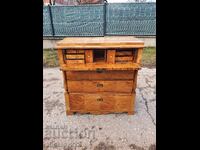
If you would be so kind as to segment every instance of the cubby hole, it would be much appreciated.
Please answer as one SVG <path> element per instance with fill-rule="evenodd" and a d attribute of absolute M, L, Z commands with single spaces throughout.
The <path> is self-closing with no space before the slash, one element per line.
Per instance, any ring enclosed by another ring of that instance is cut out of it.
<path fill-rule="evenodd" d="M 106 60 L 106 50 L 94 50 L 93 53 L 93 61 L 96 62 L 105 62 Z"/>
<path fill-rule="evenodd" d="M 115 61 L 117 63 L 130 63 L 134 62 L 135 58 L 135 49 L 118 49 L 116 50 Z"/>

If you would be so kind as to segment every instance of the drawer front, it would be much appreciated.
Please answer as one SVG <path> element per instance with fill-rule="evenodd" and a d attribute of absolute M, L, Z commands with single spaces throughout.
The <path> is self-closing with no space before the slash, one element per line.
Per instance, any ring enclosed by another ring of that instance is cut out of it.
<path fill-rule="evenodd" d="M 134 77 L 135 71 L 67 71 L 66 73 L 68 81 L 69 80 L 132 80 Z"/>
<path fill-rule="evenodd" d="M 131 106 L 134 106 L 130 103 L 133 103 L 133 94 L 113 94 L 109 93 L 99 94 L 88 94 L 74 93 L 70 93 L 69 96 L 69 102 L 70 110 L 76 111 L 80 110 L 81 111 L 114 111 L 119 112 L 128 111 L 132 110 Z"/>
<path fill-rule="evenodd" d="M 93 81 L 73 81 L 69 80 L 67 81 L 68 87 L 68 91 L 71 92 L 89 92 L 120 92 L 131 93 L 133 90 L 133 80 L 125 80 L 107 81 L 103 81 L 99 80 Z"/>

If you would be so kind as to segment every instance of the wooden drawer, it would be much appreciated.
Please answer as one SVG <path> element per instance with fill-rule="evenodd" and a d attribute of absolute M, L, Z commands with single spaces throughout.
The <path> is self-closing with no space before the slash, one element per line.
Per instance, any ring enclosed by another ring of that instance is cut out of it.
<path fill-rule="evenodd" d="M 68 91 L 71 92 L 90 92 L 120 92 L 131 93 L 133 90 L 133 80 L 124 80 L 108 81 L 96 80 L 90 81 L 84 80 L 86 81 L 73 81 L 69 80 L 67 81 Z"/>
<path fill-rule="evenodd" d="M 133 80 L 134 76 L 136 71 L 66 71 L 66 75 L 68 80 Z"/>
<path fill-rule="evenodd" d="M 132 111 L 133 109 L 133 105 L 134 99 L 135 97 L 133 93 L 123 94 L 104 93 L 102 94 L 94 93 L 96 94 L 88 94 L 74 93 L 70 93 L 69 96 L 69 107 L 70 111 L 86 111 L 84 112 L 93 111 L 108 111 L 117 112 Z"/>

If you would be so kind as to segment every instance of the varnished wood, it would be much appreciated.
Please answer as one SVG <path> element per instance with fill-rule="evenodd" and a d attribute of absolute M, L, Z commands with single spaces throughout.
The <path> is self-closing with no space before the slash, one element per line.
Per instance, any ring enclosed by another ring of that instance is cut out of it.
<path fill-rule="evenodd" d="M 115 54 L 116 50 L 107 50 L 107 63 L 115 64 L 113 63 L 115 63 Z"/>
<path fill-rule="evenodd" d="M 84 59 L 84 54 L 66 54 L 66 58 L 69 59 Z"/>
<path fill-rule="evenodd" d="M 64 57 L 64 53 L 63 55 L 62 49 L 58 49 L 57 51 L 59 63 L 61 65 L 65 64 Z"/>
<path fill-rule="evenodd" d="M 132 61 L 133 60 L 133 56 L 125 56 L 123 57 L 116 57 L 115 60 L 118 61 Z"/>
<path fill-rule="evenodd" d="M 85 60 L 65 60 L 65 63 L 68 64 L 84 64 L 85 62 Z"/>
<path fill-rule="evenodd" d="M 93 63 L 93 51 L 91 50 L 85 50 L 85 62 L 88 63 Z"/>
<path fill-rule="evenodd" d="M 84 93 L 86 94 L 78 93 L 70 93 L 69 96 L 70 101 L 69 104 L 71 109 L 70 110 L 70 111 L 81 112 L 79 111 L 86 112 L 91 112 L 95 111 L 104 112 L 126 112 L 133 111 L 133 109 L 131 103 L 131 99 L 133 99 L 133 94 L 127 94 L 115 93 L 111 94 L 107 93 L 98 93 L 92 94 Z"/>
<path fill-rule="evenodd" d="M 127 50 L 129 51 L 123 50 L 125 51 L 116 51 L 116 56 L 132 56 L 133 55 L 133 51 L 131 50 Z"/>
<path fill-rule="evenodd" d="M 83 53 L 84 55 L 84 50 L 66 50 L 66 53 L 69 54 L 78 54 Z"/>
<path fill-rule="evenodd" d="M 142 48 L 138 48 L 137 52 L 136 63 L 141 64 L 142 55 L 143 49 Z"/>
<path fill-rule="evenodd" d="M 125 112 L 131 115 L 135 113 L 135 98 L 136 94 L 135 90 L 137 85 L 137 77 L 138 71 L 141 67 L 141 61 L 144 42 L 136 39 L 130 36 L 114 36 L 110 37 L 69 37 L 57 43 L 59 62 L 61 71 L 63 71 L 64 87 L 65 91 L 66 113 L 67 115 L 71 115 L 75 113 L 86 113 L 97 114 L 120 113 Z"/>
<path fill-rule="evenodd" d="M 135 38 L 131 36 L 107 36 L 103 37 L 68 37 L 57 43 L 56 49 L 68 48 L 69 49 L 90 49 L 98 49 L 117 48 L 143 48 L 144 46 L 144 42 Z"/>
<path fill-rule="evenodd" d="M 87 93 L 104 92 L 123 92 L 128 93 L 132 92 L 133 88 L 133 80 L 123 80 L 105 81 L 97 80 L 89 81 L 85 80 L 81 81 L 73 81 L 69 80 L 67 81 L 68 85 L 68 91 L 77 93 L 75 92 L 81 93 L 79 92 Z"/>
<path fill-rule="evenodd" d="M 83 80 L 104 80 L 102 81 L 109 80 L 133 80 L 134 78 L 135 71 L 125 71 L 123 70 L 119 71 L 115 70 L 113 71 L 104 71 L 100 72 L 96 71 L 68 71 L 64 72 L 67 74 L 67 79 L 70 80 L 76 80 L 74 81 Z"/>
<path fill-rule="evenodd" d="M 67 76 L 66 78 L 67 74 L 66 75 L 65 71 L 62 71 L 63 77 L 64 81 L 63 79 L 64 84 L 64 88 L 67 92 L 68 91 L 67 82 Z"/>
<path fill-rule="evenodd" d="M 83 64 L 69 65 L 65 65 L 65 64 L 60 66 L 61 68 L 61 70 L 70 71 L 95 71 L 99 69 L 100 70 L 137 70 L 141 68 L 139 64 L 135 63 L 128 63 L 124 64 L 120 63 L 116 64 L 98 63 L 89 63 L 87 64 Z"/>

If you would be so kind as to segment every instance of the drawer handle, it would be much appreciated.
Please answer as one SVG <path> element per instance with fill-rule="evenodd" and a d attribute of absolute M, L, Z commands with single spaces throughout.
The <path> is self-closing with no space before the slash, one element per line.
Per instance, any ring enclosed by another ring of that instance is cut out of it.
<path fill-rule="evenodd" d="M 97 101 L 103 101 L 103 98 L 98 98 Z"/>
<path fill-rule="evenodd" d="M 103 84 L 99 83 L 98 82 L 96 86 L 99 87 L 103 87 Z"/>

